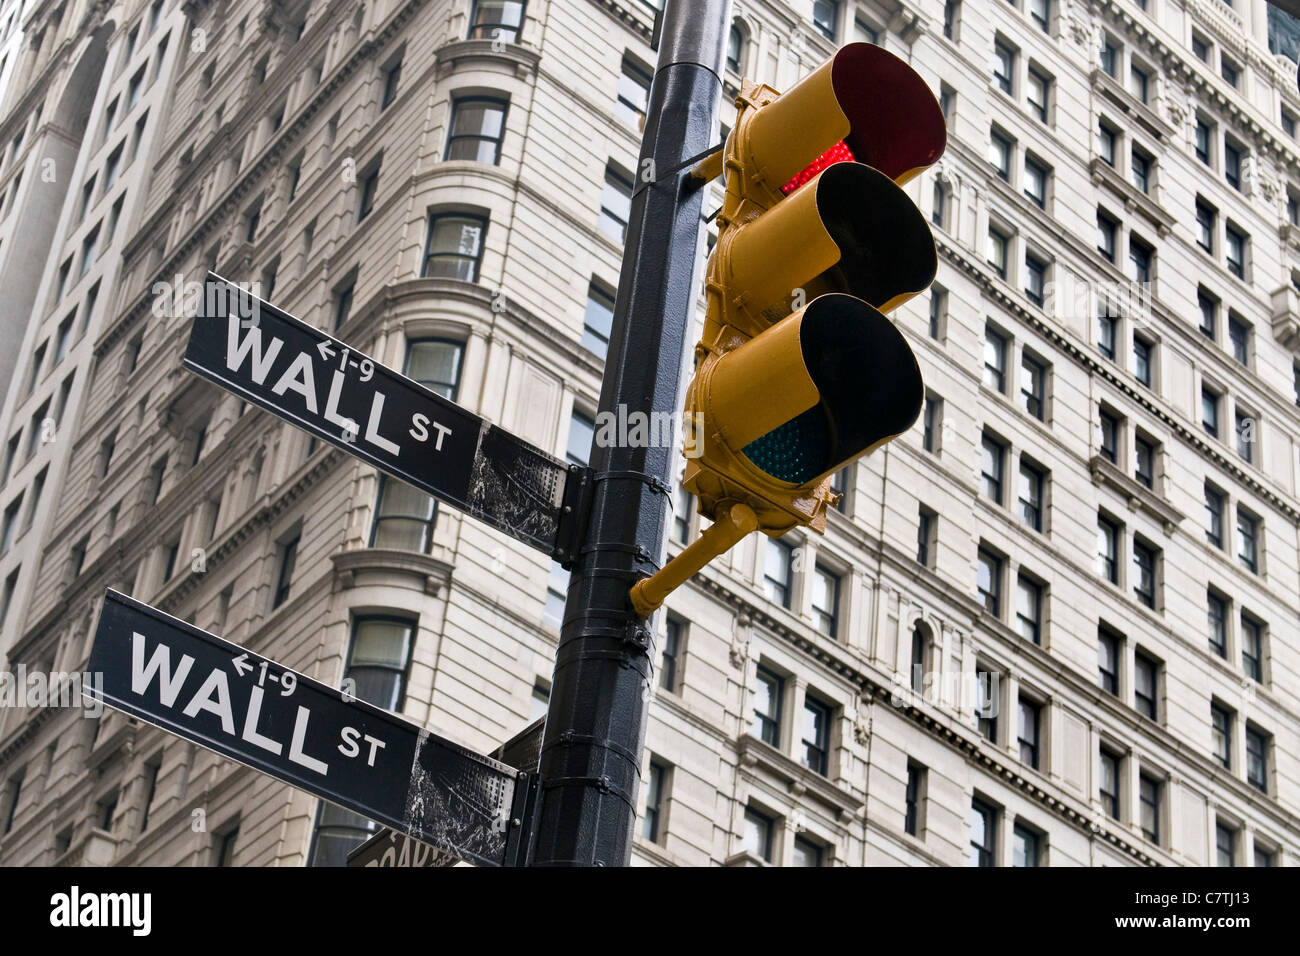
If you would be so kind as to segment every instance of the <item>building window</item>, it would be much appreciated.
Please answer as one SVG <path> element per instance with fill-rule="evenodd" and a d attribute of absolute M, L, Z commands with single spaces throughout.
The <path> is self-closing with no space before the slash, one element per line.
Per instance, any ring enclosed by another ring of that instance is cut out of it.
<path fill-rule="evenodd" d="M 1120 820 L 1119 756 L 1102 749 L 1100 753 L 1099 768 L 1099 795 L 1103 810 L 1110 818 Z"/>
<path fill-rule="evenodd" d="M 1039 867 L 1040 853 L 1040 838 L 1038 834 L 1018 824 L 1013 828 L 1013 867 Z"/>
<path fill-rule="evenodd" d="M 987 261 L 992 266 L 999 277 L 1006 279 L 1008 274 L 1008 255 L 1010 236 L 990 224 L 988 235 L 988 244 Z"/>
<path fill-rule="evenodd" d="M 932 393 L 926 393 L 923 417 L 923 448 L 926 452 L 935 453 L 939 450 L 942 431 L 942 416 L 943 400 Z"/>
<path fill-rule="evenodd" d="M 1263 683 L 1263 638 L 1264 624 L 1249 617 L 1243 612 L 1241 616 L 1241 635 L 1242 667 L 1247 677 L 1259 683 Z"/>
<path fill-rule="evenodd" d="M 1228 319 L 1228 336 L 1231 354 L 1235 360 L 1244 365 L 1248 365 L 1250 332 L 1249 327 L 1231 312 Z"/>
<path fill-rule="evenodd" d="M 1261 847 L 1257 839 L 1254 848 L 1254 867 L 1270 867 L 1274 866 L 1274 852 Z"/>
<path fill-rule="evenodd" d="M 839 16 L 841 4 L 840 0 L 814 0 L 813 7 L 813 23 L 816 29 L 825 37 L 832 42 L 836 41 Z"/>
<path fill-rule="evenodd" d="M 1110 126 L 1104 122 L 1099 124 L 1098 131 L 1098 153 L 1102 161 L 1114 168 L 1116 164 L 1116 155 L 1118 136 L 1117 132 Z"/>
<path fill-rule="evenodd" d="M 828 775 L 829 759 L 831 708 L 806 695 L 804 704 L 801 761 L 804 766 L 823 776 Z"/>
<path fill-rule="evenodd" d="M 1199 329 L 1205 336 L 1213 341 L 1216 337 L 1216 324 L 1218 309 L 1218 301 L 1203 290 L 1198 290 L 1198 305 L 1200 316 L 1200 322 Z"/>
<path fill-rule="evenodd" d="M 1041 421 L 1045 419 L 1047 366 L 1026 352 L 1022 356 L 1020 382 L 1021 407 L 1032 417 Z"/>
<path fill-rule="evenodd" d="M 961 0 L 945 0 L 944 7 L 943 34 L 946 39 L 956 41 L 960 17 Z"/>
<path fill-rule="evenodd" d="M 1245 280 L 1245 262 L 1247 238 L 1242 232 L 1229 225 L 1225 227 L 1225 254 L 1228 271 L 1236 277 Z"/>
<path fill-rule="evenodd" d="M 381 475 L 371 539 L 371 547 L 396 549 L 425 553 L 429 552 L 436 515 L 436 501 L 429 495 L 402 482 Z"/>
<path fill-rule="evenodd" d="M 385 110 L 395 101 L 400 85 L 402 62 L 400 58 L 386 69 L 384 76 L 384 88 L 381 103 L 381 112 Z"/>
<path fill-rule="evenodd" d="M 1214 250 L 1214 237 L 1216 229 L 1217 212 L 1210 206 L 1198 199 L 1196 206 L 1196 221 L 1197 243 L 1204 251 L 1213 254 Z"/>
<path fill-rule="evenodd" d="M 1046 166 L 1026 156 L 1024 167 L 1024 194 L 1028 197 L 1041 209 L 1045 209 L 1050 171 Z"/>
<path fill-rule="evenodd" d="M 932 511 L 922 506 L 919 511 L 918 522 L 917 561 L 924 567 L 933 569 L 937 537 L 937 515 Z"/>
<path fill-rule="evenodd" d="M 945 338 L 945 329 L 948 306 L 948 291 L 937 285 L 932 285 L 930 294 L 929 315 L 929 333 L 931 338 L 941 341 Z M 1297 387 L 1297 404 L 1300 404 L 1300 387 Z M 1300 366 L 1297 366 L 1297 381 L 1300 382 Z"/>
<path fill-rule="evenodd" d="M 651 760 L 646 782 L 646 796 L 642 816 L 641 836 L 652 843 L 658 843 L 661 837 L 660 826 L 664 788 L 668 770 L 659 761 Z"/>
<path fill-rule="evenodd" d="M 1150 80 L 1149 74 L 1135 64 L 1130 65 L 1130 90 L 1135 98 L 1144 104 L 1148 103 Z"/>
<path fill-rule="evenodd" d="M 289 596 L 296 563 L 300 535 L 296 535 L 282 545 L 277 582 L 273 597 L 272 608 L 279 607 Z"/>
<path fill-rule="evenodd" d="M 1017 579 L 1017 604 L 1016 608 L 1017 628 L 1022 638 L 1040 646 L 1042 642 L 1042 618 L 1043 586 L 1021 574 Z"/>
<path fill-rule="evenodd" d="M 358 222 L 363 221 L 373 210 L 376 198 L 381 168 L 377 165 L 363 176 L 361 182 L 359 207 L 358 212 Z"/>
<path fill-rule="evenodd" d="M 1026 253 L 1025 262 L 1025 295 L 1035 305 L 1042 306 L 1044 302 L 1044 296 L 1047 265 L 1043 260 L 1029 253 Z"/>
<path fill-rule="evenodd" d="M 941 228 L 945 227 L 947 216 L 948 192 L 944 183 L 936 176 L 933 186 L 932 198 L 933 206 L 931 217 L 932 223 Z"/>
<path fill-rule="evenodd" d="M 1133 278 L 1140 283 L 1147 283 L 1151 281 L 1154 256 L 1154 248 L 1135 237 L 1130 236 L 1130 262 L 1133 268 Z"/>
<path fill-rule="evenodd" d="M 1148 545 L 1135 538 L 1133 545 L 1134 581 L 1134 593 L 1138 600 L 1147 607 L 1156 609 L 1156 581 L 1158 554 L 1158 549 Z"/>
<path fill-rule="evenodd" d="M 802 837 L 795 837 L 793 845 L 793 854 L 792 867 L 821 867 L 824 853 L 823 848 L 817 844 Z"/>
<path fill-rule="evenodd" d="M 1052 0 L 1028 0 L 1028 8 L 1031 19 L 1043 32 L 1050 32 L 1050 28 L 1052 8 Z"/>
<path fill-rule="evenodd" d="M 1040 748 L 1039 744 L 1040 730 L 1041 706 L 1022 697 L 1019 701 L 1019 720 L 1018 741 L 1020 761 L 1034 769 L 1039 767 Z"/>
<path fill-rule="evenodd" d="M 1118 556 L 1119 526 L 1110 520 L 1099 515 L 1098 520 L 1098 545 L 1099 571 L 1106 580 L 1114 584 L 1119 584 L 1118 575 L 1119 564 Z"/>
<path fill-rule="evenodd" d="M 1207 591 L 1207 623 L 1209 634 L 1209 644 L 1211 651 L 1221 658 L 1227 659 L 1227 619 L 1228 611 L 1227 600 L 1212 591 Z"/>
<path fill-rule="evenodd" d="M 1045 124 L 1049 123 L 1049 102 L 1052 79 L 1032 67 L 1027 72 L 1027 101 L 1033 115 L 1041 122 Z"/>
<path fill-rule="evenodd" d="M 1216 822 L 1216 843 L 1217 867 L 1232 867 L 1236 865 L 1235 858 L 1236 832 L 1228 826 Z"/>
<path fill-rule="evenodd" d="M 1043 531 L 1043 505 L 1045 481 L 1045 473 L 1022 458 L 1020 466 L 1020 481 L 1019 496 L 1020 514 L 1022 522 L 1036 531 Z"/>
<path fill-rule="evenodd" d="M 1211 703 L 1211 709 L 1212 751 L 1215 758 L 1224 769 L 1231 769 L 1230 749 L 1231 735 L 1231 715 L 1227 710 L 1217 704 Z"/>
<path fill-rule="evenodd" d="M 614 115 L 617 120 L 631 128 L 639 130 L 644 122 L 652 79 L 650 72 L 644 67 L 626 54 L 623 59 L 622 68 L 618 83 Z"/>
<path fill-rule="evenodd" d="M 1139 435 L 1135 437 L 1134 447 L 1135 451 L 1135 467 L 1134 474 L 1137 481 L 1148 488 L 1154 489 L 1156 448 L 1155 444 Z"/>
<path fill-rule="evenodd" d="M 1011 95 L 1013 91 L 1013 81 L 1016 54 L 1013 48 L 1001 40 L 996 40 L 994 48 L 994 78 L 996 86 L 1006 94 Z"/>
<path fill-rule="evenodd" d="M 734 24 L 729 29 L 726 59 L 727 69 L 734 73 L 740 74 L 742 66 L 741 62 L 744 46 L 744 35 L 739 27 Z"/>
<path fill-rule="evenodd" d="M 765 589 L 768 599 L 787 609 L 791 608 L 792 588 L 793 546 L 779 539 L 768 539 L 764 581 Z"/>
<path fill-rule="evenodd" d="M 983 381 L 986 386 L 1000 393 L 1005 392 L 1008 339 L 991 328 L 986 326 L 984 353 L 984 366 Z"/>
<path fill-rule="evenodd" d="M 239 834 L 239 827 L 237 822 L 233 825 L 229 825 L 221 832 L 214 835 L 214 866 L 219 867 L 233 867 Z"/>
<path fill-rule="evenodd" d="M 1237 507 L 1238 556 L 1243 567 L 1254 573 L 1258 573 L 1258 553 L 1259 519 L 1252 515 L 1243 508 Z"/>
<path fill-rule="evenodd" d="M 1102 689 L 1113 695 L 1118 696 L 1119 690 L 1119 660 L 1120 640 L 1117 634 L 1101 629 L 1098 635 L 1098 656 L 1099 682 Z"/>
<path fill-rule="evenodd" d="M 918 623 L 914 628 L 912 633 L 910 658 L 911 664 L 910 685 L 913 692 L 922 693 L 924 689 L 929 642 L 926 628 Z"/>
<path fill-rule="evenodd" d="M 745 851 L 763 861 L 768 863 L 772 863 L 772 850 L 774 822 L 771 818 L 750 808 L 746 808 L 744 815 L 743 847 Z"/>
<path fill-rule="evenodd" d="M 1158 663 L 1152 658 L 1139 652 L 1134 656 L 1134 680 L 1135 710 L 1152 720 L 1157 720 L 1157 691 Z"/>
<path fill-rule="evenodd" d="M 665 621 L 665 630 L 659 679 L 659 687 L 675 693 L 680 685 L 681 658 L 683 647 L 683 634 L 686 626 L 682 620 L 672 615 L 667 615 Z"/>
<path fill-rule="evenodd" d="M 679 543 L 684 544 L 688 543 L 690 535 L 691 517 L 694 511 L 693 496 L 679 484 L 676 488 L 676 499 L 673 514 L 673 539 Z"/>
<path fill-rule="evenodd" d="M 1154 845 L 1160 846 L 1160 807 L 1162 787 L 1160 781 L 1146 774 L 1140 774 L 1139 786 L 1140 824 L 1144 837 Z"/>
<path fill-rule="evenodd" d="M 1116 221 L 1100 212 L 1097 217 L 1098 242 L 1097 248 L 1106 260 L 1112 263 L 1116 262 L 1116 242 L 1118 227 Z"/>
<path fill-rule="evenodd" d="M 504 131 L 504 120 L 508 105 L 504 100 L 474 97 L 454 100 L 445 159 L 471 161 L 494 165 L 499 165 Z"/>
<path fill-rule="evenodd" d="M 1249 784 L 1264 793 L 1268 793 L 1268 784 L 1267 780 L 1268 766 L 1267 752 L 1268 740 L 1265 734 L 1253 727 L 1247 726 L 1245 733 L 1246 753 L 1246 777 Z"/>
<path fill-rule="evenodd" d="M 1152 370 L 1153 344 L 1135 335 L 1133 342 L 1134 374 L 1139 383 L 1149 388 L 1152 387 L 1153 377 Z"/>
<path fill-rule="evenodd" d="M 1219 437 L 1219 414 L 1220 396 L 1211 389 L 1203 386 L 1201 392 L 1202 416 L 1204 430 L 1212 437 Z"/>
<path fill-rule="evenodd" d="M 1247 464 L 1254 463 L 1253 449 L 1254 445 L 1255 419 L 1253 415 L 1239 409 L 1235 415 L 1235 421 L 1236 449 L 1238 454 Z"/>
<path fill-rule="evenodd" d="M 549 706 L 549 698 L 550 694 L 549 683 L 539 677 L 535 682 L 530 695 L 529 706 L 529 721 L 533 722 L 546 716 Z"/>
<path fill-rule="evenodd" d="M 820 632 L 831 638 L 837 637 L 841 578 L 822 565 L 816 564 L 812 581 L 812 612 L 815 625 Z"/>
<path fill-rule="evenodd" d="M 1002 559 L 981 547 L 978 551 L 978 564 L 977 583 L 980 600 L 987 612 L 995 618 L 1001 618 L 1001 589 L 1003 565 Z"/>
<path fill-rule="evenodd" d="M 970 865 L 976 867 L 994 867 L 996 812 L 993 808 L 976 799 L 972 804 L 970 824 L 971 829 L 970 846 Z"/>
<path fill-rule="evenodd" d="M 525 3 L 520 0 L 475 0 L 470 18 L 469 39 L 498 39 L 517 44 L 524 17 Z"/>
<path fill-rule="evenodd" d="M 996 131 L 991 131 L 990 136 L 989 161 L 995 168 L 1000 178 L 1006 181 L 1010 182 L 1011 161 L 1013 145 L 1009 138 Z"/>
<path fill-rule="evenodd" d="M 430 219 L 427 243 L 421 276 L 427 277 L 456 279 L 469 282 L 477 282 L 483 250 L 483 238 L 487 223 L 484 218 L 459 215 L 432 215 Z"/>
<path fill-rule="evenodd" d="M 1229 185 L 1236 189 L 1241 190 L 1242 149 L 1230 142 L 1224 142 L 1224 176 Z"/>
<path fill-rule="evenodd" d="M 986 433 L 981 440 L 981 493 L 997 504 L 1001 505 L 1003 490 L 1003 472 L 1005 453 L 1005 448 Z"/>
<path fill-rule="evenodd" d="M 1117 66 L 1119 58 L 1119 50 L 1115 41 L 1108 36 L 1103 36 L 1102 45 L 1099 57 L 1100 66 L 1105 73 L 1113 77 L 1117 76 Z"/>
<path fill-rule="evenodd" d="M 924 796 L 926 769 L 917 763 L 909 761 L 907 767 L 907 777 L 905 793 L 905 810 L 904 831 L 911 836 L 919 836 L 921 828 L 922 804 Z"/>
<path fill-rule="evenodd" d="M 751 733 L 774 747 L 780 748 L 780 732 L 781 710 L 784 691 L 784 680 L 772 672 L 761 666 L 757 669 L 756 686 Z"/>
<path fill-rule="evenodd" d="M 1204 164 L 1211 165 L 1211 149 L 1212 133 L 1210 123 L 1198 117 L 1195 129 L 1195 155 Z"/>
<path fill-rule="evenodd" d="M 606 357 L 612 328 L 612 322 L 615 304 L 615 297 L 593 282 L 589 284 L 587 304 L 584 316 L 584 328 L 581 341 L 583 347 L 602 358 Z"/>
<path fill-rule="evenodd" d="M 406 677 L 414 635 L 414 625 L 411 621 L 379 616 L 356 617 L 354 625 L 346 676 L 354 682 L 353 696 L 385 710 L 400 711 L 404 702 Z"/>
<path fill-rule="evenodd" d="M 333 301 L 333 326 L 336 330 L 342 327 L 350 316 L 354 300 L 355 288 L 355 276 L 345 281 L 340 287 L 335 290 Z"/>
<path fill-rule="evenodd" d="M 1149 194 L 1150 182 L 1150 174 L 1152 161 L 1150 156 L 1134 146 L 1131 151 L 1130 162 L 1130 177 L 1133 184 L 1138 190 L 1145 194 Z"/>
<path fill-rule="evenodd" d="M 633 185 L 630 179 L 611 165 L 606 168 L 604 188 L 602 192 L 600 214 L 598 220 L 598 226 L 606 235 L 620 243 L 625 242 L 627 225 L 630 219 Z"/>
<path fill-rule="evenodd" d="M 979 733 L 994 744 L 998 744 L 998 713 L 1000 705 L 998 698 L 997 680 L 992 672 L 981 668 L 977 664 L 976 675 L 976 706 L 977 724 Z"/>
<path fill-rule="evenodd" d="M 1100 449 L 1102 456 L 1114 464 L 1118 464 L 1120 421 L 1119 417 L 1103 408 L 1099 414 L 1101 442 Z"/>

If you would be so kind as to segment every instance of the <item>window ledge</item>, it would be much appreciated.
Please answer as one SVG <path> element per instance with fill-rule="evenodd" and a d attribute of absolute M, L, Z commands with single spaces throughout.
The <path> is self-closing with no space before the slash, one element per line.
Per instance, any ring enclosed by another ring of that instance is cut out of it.
<path fill-rule="evenodd" d="M 1113 104 L 1139 122 L 1149 134 L 1153 135 L 1164 145 L 1169 144 L 1175 128 L 1165 120 L 1148 104 L 1144 103 L 1131 93 L 1114 77 L 1107 73 L 1099 66 L 1094 66 L 1090 76 L 1092 88 L 1108 98 Z"/>
<path fill-rule="evenodd" d="M 449 583 L 452 569 L 452 565 L 431 556 L 415 552 L 392 549 L 365 548 L 338 553 L 331 556 L 335 577 L 341 589 L 349 589 L 361 584 L 360 577 L 373 572 L 389 577 L 396 575 L 405 575 L 418 579 L 425 594 L 437 596 L 441 589 Z"/>
<path fill-rule="evenodd" d="M 1106 485 L 1116 490 L 1126 498 L 1130 511 L 1144 510 L 1161 522 L 1166 536 L 1171 536 L 1176 528 L 1187 517 L 1151 490 L 1120 470 L 1117 466 L 1101 455 L 1094 455 L 1088 463 L 1094 485 Z"/>
<path fill-rule="evenodd" d="M 485 39 L 464 39 L 445 44 L 436 51 L 435 58 L 439 78 L 459 68 L 463 61 L 476 60 L 493 62 L 510 68 L 520 80 L 536 72 L 541 55 L 537 50 L 514 43 L 506 43 Z"/>
<path fill-rule="evenodd" d="M 1126 212 L 1139 212 L 1155 227 L 1160 238 L 1167 238 L 1175 223 L 1175 217 L 1168 213 L 1148 194 L 1143 192 L 1119 174 L 1116 169 L 1100 157 L 1094 157 L 1089 164 L 1090 177 L 1094 184 L 1103 184 L 1122 199 Z"/>
<path fill-rule="evenodd" d="M 801 765 L 777 749 L 749 733 L 745 733 L 737 740 L 738 754 L 742 766 L 759 767 L 787 783 L 790 791 L 794 796 L 799 797 L 807 793 L 835 811 L 839 820 L 844 823 L 864 806 L 863 802 L 825 777 Z"/>
<path fill-rule="evenodd" d="M 772 865 L 747 850 L 736 853 L 726 858 L 723 862 L 723 867 L 767 867 Z"/>

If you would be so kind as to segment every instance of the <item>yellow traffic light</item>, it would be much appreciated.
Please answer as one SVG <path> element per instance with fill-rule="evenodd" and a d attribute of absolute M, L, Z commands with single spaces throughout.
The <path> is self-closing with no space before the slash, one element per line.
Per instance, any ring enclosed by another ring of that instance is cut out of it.
<path fill-rule="evenodd" d="M 696 349 L 696 373 L 685 399 L 685 420 L 697 429 L 688 444 L 700 454 L 688 460 L 683 483 L 715 526 L 656 575 L 635 585 L 630 597 L 639 614 L 651 614 L 667 593 L 756 527 L 774 538 L 800 525 L 824 532 L 826 508 L 835 502 L 829 479 L 841 467 L 904 432 L 918 418 L 924 397 L 920 371 L 907 341 L 885 314 L 929 286 L 938 267 L 934 242 L 925 219 L 900 185 L 940 158 L 947 137 L 940 107 L 924 81 L 900 59 L 869 43 L 847 45 L 785 95 L 746 81 L 737 100 L 739 114 L 719 164 L 727 179 L 718 241 L 706 271 L 706 326 Z"/>

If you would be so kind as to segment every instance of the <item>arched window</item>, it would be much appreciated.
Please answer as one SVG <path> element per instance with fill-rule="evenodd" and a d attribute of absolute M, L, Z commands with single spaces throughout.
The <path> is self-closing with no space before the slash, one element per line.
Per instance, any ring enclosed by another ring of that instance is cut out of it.
<path fill-rule="evenodd" d="M 921 693 L 924 689 L 924 678 L 930 667 L 932 638 L 929 627 L 918 621 L 914 626 L 912 634 L 909 662 L 909 684 L 914 692 Z"/>
<path fill-rule="evenodd" d="M 726 60 L 727 69 L 738 74 L 742 71 L 742 59 L 745 43 L 744 31 L 737 25 L 733 23 L 729 30 Z"/>

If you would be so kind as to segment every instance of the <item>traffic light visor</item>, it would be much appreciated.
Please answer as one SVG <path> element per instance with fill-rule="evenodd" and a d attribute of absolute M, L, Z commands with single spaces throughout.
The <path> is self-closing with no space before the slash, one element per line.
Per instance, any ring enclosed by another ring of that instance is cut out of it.
<path fill-rule="evenodd" d="M 851 43 L 840 49 L 833 57 L 782 96 L 755 113 L 747 133 L 750 155 L 768 184 L 778 189 L 842 139 L 857 161 L 874 167 L 896 182 L 903 183 L 938 160 L 946 146 L 946 126 L 938 103 L 925 81 L 901 59 L 871 43 Z"/>
<path fill-rule="evenodd" d="M 803 486 L 835 470 L 909 428 L 920 414 L 924 388 L 916 359 L 902 334 L 884 314 L 850 295 L 833 294 L 819 297 L 810 305 L 719 360 L 710 377 L 706 426 L 772 479 Z"/>

